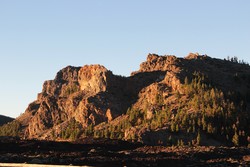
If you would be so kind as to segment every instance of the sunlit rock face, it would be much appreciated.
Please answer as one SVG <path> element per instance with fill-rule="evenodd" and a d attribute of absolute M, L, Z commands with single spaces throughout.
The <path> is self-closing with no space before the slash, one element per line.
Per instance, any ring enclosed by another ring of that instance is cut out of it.
<path fill-rule="evenodd" d="M 169 123 L 164 122 L 163 127 L 149 130 L 152 125 L 145 126 L 146 122 L 154 119 L 159 111 L 171 110 L 170 120 L 173 120 L 180 106 L 189 101 L 190 96 L 185 94 L 185 78 L 191 78 L 197 72 L 206 76 L 206 80 L 212 83 L 215 88 L 224 92 L 237 92 L 243 94 L 249 92 L 250 85 L 248 79 L 250 70 L 248 66 L 212 58 L 202 55 L 190 53 L 186 58 L 178 58 L 172 55 L 161 56 L 154 54 L 149 54 L 145 62 L 142 62 L 138 71 L 132 72 L 130 77 L 124 77 L 115 75 L 110 71 L 101 65 L 86 65 L 82 67 L 75 67 L 69 66 L 59 71 L 54 80 L 45 81 L 43 85 L 42 91 L 34 102 L 30 103 L 25 112 L 17 119 L 22 125 L 20 136 L 24 138 L 59 140 L 63 131 L 68 127 L 72 126 L 72 122 L 77 122 L 77 127 L 82 133 L 92 125 L 95 130 L 103 131 L 109 127 L 115 127 L 120 123 L 130 119 L 131 114 L 127 111 L 132 110 L 145 113 L 145 117 L 134 120 L 135 126 L 130 127 L 122 131 L 122 139 L 128 140 L 135 135 L 140 142 L 148 143 L 152 142 L 163 141 L 166 137 L 169 127 Z M 199 112 L 193 111 L 192 106 L 186 106 L 182 108 L 188 112 Z M 184 101 L 180 105 L 180 100 Z"/>

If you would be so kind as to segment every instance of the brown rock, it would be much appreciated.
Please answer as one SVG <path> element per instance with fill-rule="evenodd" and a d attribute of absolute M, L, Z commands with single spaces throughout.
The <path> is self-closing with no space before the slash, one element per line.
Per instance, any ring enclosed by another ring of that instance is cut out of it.
<path fill-rule="evenodd" d="M 72 120 L 78 121 L 80 130 L 84 131 L 91 123 L 99 130 L 103 129 L 112 125 L 117 125 L 129 117 L 126 113 L 129 107 L 146 114 L 146 120 L 152 119 L 158 111 L 165 111 L 165 109 L 172 111 L 171 116 L 174 119 L 179 107 L 179 102 L 175 95 L 177 91 L 182 96 L 183 101 L 188 100 L 184 95 L 183 85 L 185 77 L 191 78 L 194 72 L 199 72 L 206 75 L 207 79 L 212 80 L 217 89 L 228 92 L 228 90 L 236 92 L 248 92 L 250 86 L 245 78 L 239 80 L 242 81 L 237 83 L 231 78 L 239 76 L 243 76 L 249 73 L 249 66 L 241 66 L 238 64 L 190 53 L 185 59 L 176 57 L 171 55 L 167 56 L 161 56 L 154 54 L 149 54 L 146 61 L 141 64 L 139 70 L 132 73 L 130 77 L 125 77 L 117 76 L 103 66 L 99 65 L 88 65 L 81 67 L 73 67 L 69 66 L 59 71 L 54 80 L 45 81 L 42 92 L 38 94 L 37 100 L 31 103 L 27 108 L 24 114 L 16 119 L 22 124 L 22 131 L 21 136 L 26 138 L 45 139 L 52 139 L 52 131 L 58 138 L 63 130 L 65 130 Z M 125 130 L 123 135 L 125 140 L 132 137 L 139 139 L 137 140 L 151 141 L 150 136 L 154 135 L 158 138 L 154 143 L 166 139 L 166 133 L 161 129 L 155 129 L 151 132 L 146 127 L 134 125 L 136 126 Z M 139 124 L 143 121 L 139 119 L 135 122 Z M 169 124 L 165 123 L 163 128 L 167 128 Z M 188 112 L 196 112 L 190 109 Z"/>
<path fill-rule="evenodd" d="M 243 155 L 243 160 L 247 162 L 250 162 L 250 155 L 245 155 L 244 157 Z"/>
<path fill-rule="evenodd" d="M 86 65 L 79 70 L 78 77 L 78 81 L 80 85 L 81 90 L 83 91 L 90 92 L 94 93 L 94 94 L 102 91 L 106 91 L 107 87 L 107 75 L 109 75 L 113 74 L 104 67 L 99 65 L 89 65 L 91 66 Z"/>

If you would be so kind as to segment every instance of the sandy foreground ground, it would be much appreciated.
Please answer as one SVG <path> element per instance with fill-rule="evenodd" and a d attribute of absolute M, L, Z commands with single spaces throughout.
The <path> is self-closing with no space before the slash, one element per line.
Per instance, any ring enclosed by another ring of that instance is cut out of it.
<path fill-rule="evenodd" d="M 23 164 L 9 163 L 0 163 L 0 166 L 3 167 L 70 167 L 68 166 L 77 167 L 90 167 L 88 166 L 77 166 L 67 165 L 69 166 L 63 165 L 43 165 L 39 164 L 41 165 L 35 164 Z"/>

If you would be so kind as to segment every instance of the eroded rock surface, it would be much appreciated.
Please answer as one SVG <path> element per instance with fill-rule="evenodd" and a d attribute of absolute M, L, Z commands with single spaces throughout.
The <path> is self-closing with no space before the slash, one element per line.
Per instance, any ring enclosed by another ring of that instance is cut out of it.
<path fill-rule="evenodd" d="M 145 113 L 145 120 L 138 119 L 135 126 L 122 131 L 121 138 L 127 140 L 136 133 L 137 140 L 145 143 L 156 142 L 162 140 L 167 136 L 163 133 L 168 133 L 170 125 L 165 122 L 162 127 L 150 132 L 151 125 L 143 126 L 136 125 L 155 118 L 158 111 L 166 111 L 167 109 L 171 111 L 173 119 L 180 107 L 178 98 L 184 102 L 189 100 L 183 87 L 186 78 L 190 78 L 195 73 L 203 73 L 216 89 L 226 92 L 231 91 L 247 93 L 250 85 L 247 79 L 249 72 L 249 66 L 245 66 L 240 64 L 211 58 L 205 55 L 202 55 L 190 53 L 186 58 L 178 58 L 172 55 L 166 56 L 161 56 L 154 54 L 149 54 L 145 62 L 141 63 L 139 70 L 134 72 L 128 77 L 117 76 L 101 65 L 86 65 L 82 67 L 75 67 L 69 66 L 59 71 L 54 80 L 45 81 L 43 87 L 42 92 L 38 94 L 37 99 L 29 105 L 24 113 L 16 119 L 22 124 L 20 137 L 34 139 L 41 139 L 60 140 L 63 131 L 70 126 L 76 126 L 83 134 L 91 125 L 96 130 L 103 130 L 103 134 L 107 128 L 114 130 L 113 127 L 118 128 L 119 123 L 123 122 L 131 117 L 126 113 L 130 109 L 135 109 Z M 184 109 L 191 113 L 192 107 Z M 150 139 L 157 136 L 156 140 Z M 72 125 L 72 123 L 77 122 L 77 124 Z M 243 78 L 238 80 L 239 76 Z M 164 132 L 159 135 L 158 132 Z"/>

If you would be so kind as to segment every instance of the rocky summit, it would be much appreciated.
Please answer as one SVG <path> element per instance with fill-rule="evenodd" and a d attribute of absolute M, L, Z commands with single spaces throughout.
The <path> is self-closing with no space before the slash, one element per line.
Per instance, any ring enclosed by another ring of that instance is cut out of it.
<path fill-rule="evenodd" d="M 59 141 L 64 140 L 81 140 L 87 137 L 117 139 L 137 142 L 152 145 L 247 145 L 250 141 L 250 66 L 236 57 L 223 60 L 212 58 L 208 56 L 190 53 L 186 58 L 179 58 L 173 55 L 161 56 L 154 54 L 149 54 L 146 61 L 141 64 L 139 70 L 131 73 L 130 77 L 115 76 L 111 71 L 100 65 L 86 65 L 82 67 L 75 67 L 69 66 L 59 71 L 54 80 L 45 81 L 42 90 L 35 101 L 29 104 L 25 112 L 15 120 L 1 127 L 0 131 L 2 135 L 18 136 L 24 139 L 34 139 Z M 5 128 L 13 129 L 7 133 L 3 132 Z"/>

